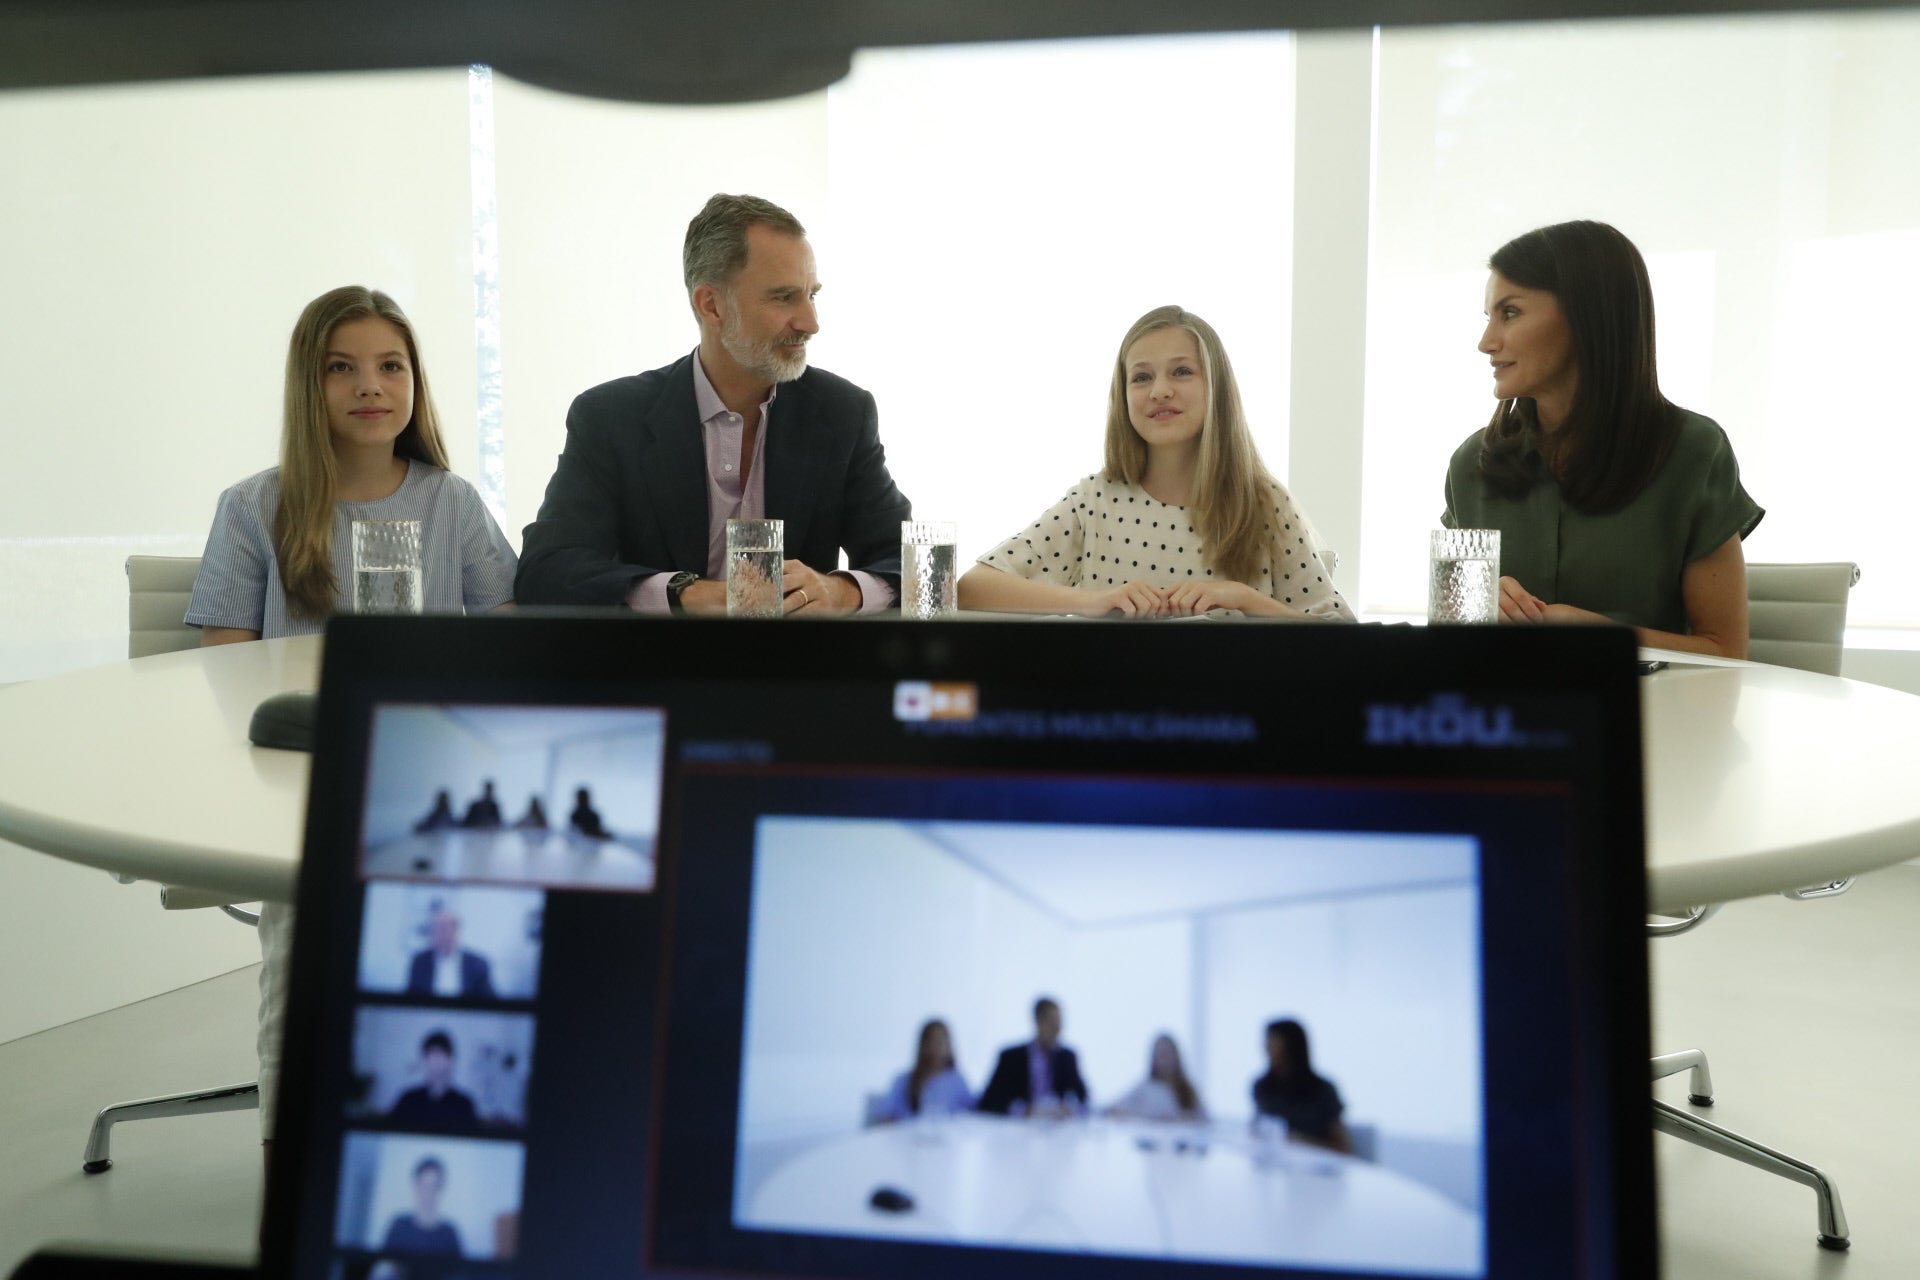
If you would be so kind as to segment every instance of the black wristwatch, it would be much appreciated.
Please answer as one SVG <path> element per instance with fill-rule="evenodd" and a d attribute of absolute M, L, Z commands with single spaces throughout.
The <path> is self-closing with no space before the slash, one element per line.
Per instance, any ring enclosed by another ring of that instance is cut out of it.
<path fill-rule="evenodd" d="M 680 614 L 685 612 L 681 598 L 683 593 L 690 585 L 701 580 L 701 575 L 690 571 L 681 571 L 673 574 L 667 581 L 666 593 L 671 613 Z"/>

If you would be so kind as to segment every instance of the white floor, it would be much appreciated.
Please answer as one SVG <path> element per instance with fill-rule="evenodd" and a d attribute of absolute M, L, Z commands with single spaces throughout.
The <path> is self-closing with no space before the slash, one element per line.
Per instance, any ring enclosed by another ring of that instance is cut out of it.
<path fill-rule="evenodd" d="M 1734 904 L 1694 934 L 1654 944 L 1655 1048 L 1703 1047 L 1711 1056 L 1719 1102 L 1707 1116 L 1825 1169 L 1839 1184 L 1856 1244 L 1846 1255 L 1818 1249 L 1813 1195 L 1805 1189 L 1666 1137 L 1656 1137 L 1666 1276 L 1671 1280 L 1911 1280 L 1920 1270 L 1920 1165 L 1911 1146 L 1920 1128 L 1920 867 L 1901 867 L 1867 878 L 1839 900 L 1802 904 L 1773 899 Z M 91 1111 L 107 1101 L 250 1078 L 252 1068 L 253 970 L 245 970 L 0 1047 L 0 1275 L 43 1242 L 59 1239 L 208 1251 L 241 1259 L 251 1251 L 261 1176 L 255 1115 L 247 1113 L 126 1125 L 115 1133 L 113 1171 L 90 1179 L 78 1167 Z M 1684 1102 L 1684 1075 L 1655 1085 L 1656 1096 Z"/>

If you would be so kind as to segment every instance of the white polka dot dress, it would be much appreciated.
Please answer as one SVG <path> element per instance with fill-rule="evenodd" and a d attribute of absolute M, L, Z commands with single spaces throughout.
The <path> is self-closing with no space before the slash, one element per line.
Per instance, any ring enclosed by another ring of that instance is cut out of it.
<path fill-rule="evenodd" d="M 1187 508 L 1160 503 L 1140 487 L 1096 474 L 1082 480 L 1033 524 L 978 558 L 977 562 L 1021 577 L 1095 590 L 1143 580 L 1161 588 L 1212 577 Z M 1248 582 L 1284 604 L 1318 618 L 1352 621 L 1355 617 L 1335 587 L 1324 564 L 1312 525 L 1284 489 L 1275 483 L 1269 541 Z"/>

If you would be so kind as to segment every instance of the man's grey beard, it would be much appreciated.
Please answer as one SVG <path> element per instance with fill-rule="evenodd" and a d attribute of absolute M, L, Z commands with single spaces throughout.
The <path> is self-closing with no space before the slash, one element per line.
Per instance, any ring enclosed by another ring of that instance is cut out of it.
<path fill-rule="evenodd" d="M 796 380 L 806 371 L 806 350 L 804 344 L 792 347 L 784 346 L 776 340 L 763 343 L 751 343 L 744 334 L 737 309 L 731 308 L 723 324 L 720 340 L 724 350 L 744 369 L 755 376 L 776 383 Z"/>

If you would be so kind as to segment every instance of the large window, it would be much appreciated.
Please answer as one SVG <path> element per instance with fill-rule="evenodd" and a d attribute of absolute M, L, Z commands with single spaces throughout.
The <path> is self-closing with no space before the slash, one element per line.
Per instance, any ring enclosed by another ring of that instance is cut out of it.
<path fill-rule="evenodd" d="M 1271 466 L 1283 468 L 1287 454 L 1292 216 L 1292 48 L 1288 37 L 1271 35 L 864 52 L 829 97 L 830 220 L 821 241 L 824 323 L 818 359 L 876 392 L 893 472 L 923 518 L 956 520 L 966 560 L 1020 530 L 1101 463 L 1108 389 L 1119 342 L 1132 321 L 1153 307 L 1178 302 L 1217 328 L 1235 366 L 1254 433 Z"/>
<path fill-rule="evenodd" d="M 1535 226 L 1578 217 L 1611 221 L 1647 255 L 1656 295 L 1661 379 L 1669 398 L 1720 421 L 1733 441 L 1748 489 L 1769 514 L 1746 547 L 1749 560 L 1857 560 L 1865 571 L 1851 603 L 1855 624 L 1920 626 L 1920 565 L 1905 553 L 1905 493 L 1920 455 L 1920 403 L 1900 386 L 1920 347 L 1920 167 L 1912 163 L 1920 111 L 1910 72 L 1920 61 L 1920 15 L 1899 14 L 1421 29 L 1383 32 L 1379 47 L 1374 247 L 1369 276 L 1362 603 L 1417 612 L 1423 605 L 1424 532 L 1436 524 L 1447 457 L 1493 410 L 1487 362 L 1477 351 L 1487 256 L 1504 241 Z"/>

